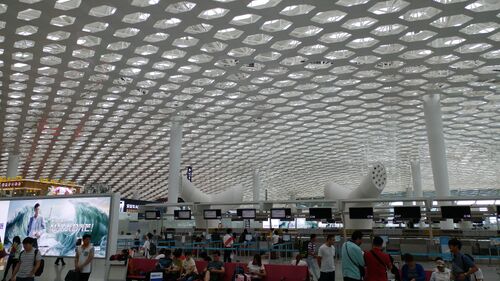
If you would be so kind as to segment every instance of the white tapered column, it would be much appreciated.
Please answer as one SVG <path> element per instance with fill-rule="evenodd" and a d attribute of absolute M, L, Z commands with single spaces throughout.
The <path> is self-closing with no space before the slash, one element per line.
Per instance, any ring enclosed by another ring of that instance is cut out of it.
<path fill-rule="evenodd" d="M 181 167 L 182 145 L 182 131 L 183 129 L 181 121 L 173 120 L 171 124 L 170 136 L 169 149 L 169 168 L 168 191 L 168 203 L 177 203 L 180 192 L 180 173 Z M 173 207 L 168 210 L 169 213 L 173 213 Z"/>
<path fill-rule="evenodd" d="M 258 170 L 254 170 L 252 180 L 253 178 L 253 201 L 260 201 L 261 180 L 260 177 Z"/>
<path fill-rule="evenodd" d="M 443 197 L 450 196 L 448 171 L 446 154 L 446 150 L 443 130 L 442 115 L 440 103 L 440 94 L 431 94 L 423 97 L 424 103 L 424 110 L 430 156 L 435 189 L 437 197 Z"/>
<path fill-rule="evenodd" d="M 424 113 L 427 133 L 431 163 L 433 174 L 434 184 L 437 197 L 449 197 L 450 195 L 448 170 L 447 163 L 445 142 L 444 137 L 440 99 L 440 94 L 431 94 L 423 97 Z M 440 225 L 441 229 L 454 229 L 453 220 L 441 221 Z"/>
<path fill-rule="evenodd" d="M 410 162 L 412 177 L 413 191 L 413 195 L 416 197 L 423 197 L 422 184 L 421 175 L 420 162 L 416 160 Z"/>
<path fill-rule="evenodd" d="M 15 178 L 17 175 L 18 177 L 18 170 L 20 159 L 20 158 L 19 154 L 9 154 L 8 159 L 7 172 L 6 177 L 9 178 Z"/>

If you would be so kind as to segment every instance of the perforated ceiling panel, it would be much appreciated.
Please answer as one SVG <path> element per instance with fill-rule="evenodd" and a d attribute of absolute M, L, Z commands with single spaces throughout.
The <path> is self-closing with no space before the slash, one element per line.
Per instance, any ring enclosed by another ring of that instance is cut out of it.
<path fill-rule="evenodd" d="M 404 191 L 410 183 L 409 159 L 421 159 L 424 190 L 433 189 L 422 105 L 422 95 L 441 91 L 451 188 L 500 188 L 500 97 L 499 90 L 500 60 L 500 2 L 496 0 L 463 1 L 459 0 L 380 1 L 358 0 L 321 1 L 259 0 L 250 1 L 212 0 L 195 1 L 123 0 L 2 0 L 0 6 L 1 97 L 1 173 L 5 175 L 8 152 L 21 153 L 21 174 L 29 178 L 62 178 L 82 183 L 103 182 L 131 197 L 136 187 L 144 200 L 167 196 L 169 123 L 174 115 L 184 119 L 183 166 L 192 165 L 194 183 L 206 192 L 215 193 L 236 184 L 246 187 L 246 198 L 250 198 L 252 169 L 259 169 L 270 199 L 283 199 L 293 192 L 298 197 L 320 196 L 327 180 L 351 187 L 356 187 L 372 162 L 381 161 L 388 171 L 386 192 Z"/>

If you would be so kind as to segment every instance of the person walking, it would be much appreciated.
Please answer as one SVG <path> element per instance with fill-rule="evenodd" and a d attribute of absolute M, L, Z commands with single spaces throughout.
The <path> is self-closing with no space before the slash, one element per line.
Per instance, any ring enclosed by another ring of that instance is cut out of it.
<path fill-rule="evenodd" d="M 357 230 L 351 234 L 351 239 L 344 243 L 341 250 L 342 258 L 342 269 L 343 277 L 344 281 L 358 281 L 363 280 L 364 274 L 364 268 L 365 264 L 362 250 L 360 246 L 362 242 L 363 235 L 361 231 Z"/>
<path fill-rule="evenodd" d="M 382 238 L 378 236 L 374 236 L 372 243 L 372 250 L 365 252 L 364 257 L 365 262 L 367 271 L 366 272 L 366 276 L 363 281 L 388 281 L 387 270 L 392 270 L 392 264 L 390 256 L 382 251 L 383 244 L 384 242 Z"/>
<path fill-rule="evenodd" d="M 307 259 L 306 259 L 310 274 L 312 275 L 313 279 L 313 281 L 315 281 L 319 280 L 320 276 L 319 267 L 318 268 L 317 257 L 317 248 L 316 244 L 317 238 L 316 234 L 311 234 L 310 236 L 310 240 L 307 245 Z"/>
<path fill-rule="evenodd" d="M 9 249 L 9 255 L 5 269 L 4 274 L 2 281 L 5 281 L 7 277 L 10 268 L 12 265 L 12 270 L 13 272 L 16 266 L 19 261 L 19 257 L 21 250 L 21 241 L 19 236 L 15 236 L 13 239 L 13 242 Z"/>
<path fill-rule="evenodd" d="M 457 281 L 471 281 L 471 276 L 478 271 L 478 268 L 470 257 L 466 255 L 461 252 L 462 244 L 460 240 L 455 238 L 448 241 L 448 245 L 453 256 L 452 261 L 452 270 L 451 268 L 453 279 Z"/>
<path fill-rule="evenodd" d="M 82 244 L 77 249 L 75 260 L 75 270 L 78 276 L 78 281 L 88 281 L 92 271 L 92 263 L 94 256 L 94 247 L 90 244 L 91 236 L 88 234 L 84 234 L 82 238 Z"/>
<path fill-rule="evenodd" d="M 333 246 L 334 242 L 334 235 L 328 235 L 325 243 L 321 246 L 318 251 L 318 256 L 317 258 L 320 269 L 320 276 L 319 281 L 335 281 L 335 260 L 334 262 L 335 254 L 335 247 Z"/>
<path fill-rule="evenodd" d="M 16 266 L 11 277 L 10 281 L 34 281 L 35 274 L 38 270 L 41 265 L 42 257 L 39 251 L 33 246 L 35 239 L 30 237 L 26 237 L 22 242 L 24 250 L 20 253 L 19 257 L 19 261 Z"/>

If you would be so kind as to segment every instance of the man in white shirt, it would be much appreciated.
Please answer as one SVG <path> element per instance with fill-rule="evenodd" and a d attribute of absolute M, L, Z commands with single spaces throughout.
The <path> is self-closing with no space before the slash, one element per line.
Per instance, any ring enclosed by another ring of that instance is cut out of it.
<path fill-rule="evenodd" d="M 439 257 L 435 259 L 436 265 L 436 269 L 433 271 L 431 276 L 430 281 L 450 281 L 451 279 L 451 270 L 447 268 L 446 267 L 444 260 Z"/>
<path fill-rule="evenodd" d="M 145 241 L 143 245 L 144 256 L 148 259 L 151 258 L 151 246 L 152 240 L 151 242 L 153 235 L 150 233 L 148 233 L 145 237 Z"/>
<path fill-rule="evenodd" d="M 94 257 L 94 247 L 90 244 L 91 237 L 88 233 L 82 236 L 82 244 L 77 249 L 75 260 L 75 270 L 78 275 L 78 281 L 88 281 L 92 270 L 92 261 Z"/>
<path fill-rule="evenodd" d="M 334 240 L 334 235 L 328 235 L 325 244 L 319 247 L 318 254 L 318 264 L 320 268 L 320 276 L 319 281 L 335 281 L 335 263 L 334 259 L 335 255 L 335 247 L 333 246 Z"/>
<path fill-rule="evenodd" d="M 231 229 L 227 229 L 226 233 L 223 238 L 223 247 L 227 249 L 224 250 L 224 262 L 231 262 L 231 257 L 232 249 L 234 242 L 234 238 L 232 234 L 232 230 Z"/>

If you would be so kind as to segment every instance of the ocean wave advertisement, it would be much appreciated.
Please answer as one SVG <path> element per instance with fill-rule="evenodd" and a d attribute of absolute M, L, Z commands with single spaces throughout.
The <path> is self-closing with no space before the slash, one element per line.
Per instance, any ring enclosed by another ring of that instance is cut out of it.
<path fill-rule="evenodd" d="M 36 238 L 39 250 L 45 256 L 58 256 L 71 257 L 75 256 L 76 241 L 85 234 L 91 234 L 91 242 L 95 248 L 95 257 L 106 257 L 111 197 L 76 197 L 74 198 L 61 198 L 0 201 L 0 207 L 8 207 L 7 217 L 0 215 L 0 236 L 6 247 L 9 248 L 15 236 L 19 236 L 22 241 L 26 236 Z"/>

